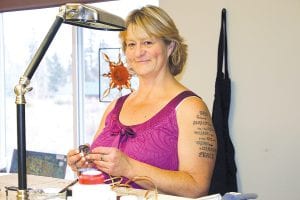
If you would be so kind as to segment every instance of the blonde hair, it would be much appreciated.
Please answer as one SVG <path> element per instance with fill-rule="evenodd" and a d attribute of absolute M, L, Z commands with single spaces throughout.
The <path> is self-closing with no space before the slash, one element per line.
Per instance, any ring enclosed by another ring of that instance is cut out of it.
<path fill-rule="evenodd" d="M 165 43 L 167 45 L 174 43 L 174 47 L 172 52 L 168 60 L 169 68 L 172 75 L 175 76 L 181 72 L 186 62 L 187 58 L 187 46 L 184 42 L 183 38 L 181 37 L 177 28 L 174 22 L 168 14 L 162 9 L 156 6 L 149 5 L 139 9 L 135 9 L 129 14 L 126 20 L 126 26 L 127 28 L 130 24 L 141 28 L 150 36 L 154 36 L 154 37 L 162 39 Z M 121 32 L 120 33 L 120 37 L 122 44 L 123 51 L 125 52 L 126 48 L 126 30 Z"/>

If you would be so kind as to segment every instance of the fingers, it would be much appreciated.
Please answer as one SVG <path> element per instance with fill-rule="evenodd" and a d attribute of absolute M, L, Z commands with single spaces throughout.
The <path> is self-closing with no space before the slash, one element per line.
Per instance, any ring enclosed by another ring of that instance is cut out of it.
<path fill-rule="evenodd" d="M 118 159 L 120 156 L 119 149 L 112 147 L 98 147 L 94 149 L 93 149 L 86 158 L 91 161 L 109 161 L 114 162 L 114 160 L 118 160 Z"/>
<path fill-rule="evenodd" d="M 93 149 L 86 157 L 87 160 L 93 162 L 99 161 L 103 162 L 107 162 L 113 160 L 114 156 L 115 158 L 116 152 L 115 154 L 116 148 L 108 147 L 98 147 L 94 149 Z"/>
<path fill-rule="evenodd" d="M 113 175 L 111 170 L 112 168 L 111 166 L 114 164 L 110 162 L 107 160 L 103 160 L 105 159 L 104 157 L 100 157 L 100 160 L 93 160 L 93 163 L 95 167 L 101 171 L 111 175 Z"/>
<path fill-rule="evenodd" d="M 100 147 L 98 148 L 93 150 L 86 158 L 90 160 L 91 162 L 95 164 L 95 167 L 104 172 L 113 176 L 122 176 L 127 169 L 128 161 L 126 154 L 122 153 L 119 149 L 110 147 Z"/>
<path fill-rule="evenodd" d="M 87 160 L 92 162 L 97 161 L 105 161 L 104 157 L 105 158 L 106 156 L 106 159 L 109 155 L 107 153 L 107 155 L 100 153 L 93 153 L 95 152 L 91 153 L 88 155 L 86 157 Z"/>
<path fill-rule="evenodd" d="M 78 157 L 79 152 L 77 151 L 79 150 L 73 149 L 69 151 L 67 155 L 67 162 L 69 166 L 70 164 L 70 166 L 75 164 L 80 157 Z"/>
<path fill-rule="evenodd" d="M 71 149 L 67 154 L 68 159 L 71 155 L 72 156 L 77 154 L 80 152 L 76 149 Z"/>
<path fill-rule="evenodd" d="M 86 157 L 86 158 L 89 162 L 93 163 L 96 168 L 106 173 L 111 174 L 111 170 L 112 166 L 116 163 L 113 162 L 114 158 L 114 149 L 105 147 L 105 148 L 100 147 L 91 151 Z"/>
<path fill-rule="evenodd" d="M 104 161 L 102 154 L 100 157 L 100 161 Z"/>
<path fill-rule="evenodd" d="M 78 172 L 80 168 L 86 168 L 91 167 L 96 168 L 104 172 L 112 175 L 116 174 L 120 174 L 120 170 L 123 168 L 120 162 L 119 162 L 124 155 L 116 148 L 110 147 L 97 147 L 85 155 L 77 149 L 71 150 L 68 152 L 67 157 L 68 164 L 74 172 Z"/>
<path fill-rule="evenodd" d="M 87 166 L 87 161 L 81 152 L 80 154 L 79 151 L 76 149 L 72 149 L 74 150 L 70 150 L 67 155 L 67 162 L 69 166 L 70 166 L 72 170 L 76 172 L 80 168 Z"/>
<path fill-rule="evenodd" d="M 93 148 L 92 153 L 98 153 L 106 155 L 104 154 L 110 154 L 117 149 L 113 147 L 98 147 L 94 149 Z"/>

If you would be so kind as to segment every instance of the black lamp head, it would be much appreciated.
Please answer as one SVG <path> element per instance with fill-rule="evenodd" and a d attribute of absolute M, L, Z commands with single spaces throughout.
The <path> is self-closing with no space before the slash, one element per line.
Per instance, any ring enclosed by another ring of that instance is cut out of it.
<path fill-rule="evenodd" d="M 64 5 L 60 7 L 59 11 L 59 15 L 64 19 L 64 23 L 82 27 L 101 30 L 116 31 L 121 31 L 126 29 L 125 26 L 125 21 L 120 17 L 107 12 L 98 8 L 97 8 L 87 5 L 75 3 L 70 3 Z"/>

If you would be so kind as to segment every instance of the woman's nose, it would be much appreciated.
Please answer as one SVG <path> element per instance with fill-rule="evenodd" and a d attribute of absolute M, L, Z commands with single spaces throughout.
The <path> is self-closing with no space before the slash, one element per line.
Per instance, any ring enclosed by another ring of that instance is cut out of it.
<path fill-rule="evenodd" d="M 145 51 L 145 50 L 142 44 L 137 44 L 136 47 L 135 51 L 135 55 L 136 57 L 140 57 L 140 56 L 144 55 Z"/>

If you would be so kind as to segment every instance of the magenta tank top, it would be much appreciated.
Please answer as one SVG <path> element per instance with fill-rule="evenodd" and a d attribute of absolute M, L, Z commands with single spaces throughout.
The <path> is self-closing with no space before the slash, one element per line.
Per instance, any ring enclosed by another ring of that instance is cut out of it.
<path fill-rule="evenodd" d="M 94 141 L 91 146 L 92 149 L 98 146 L 114 147 L 118 148 L 132 158 L 137 160 L 163 169 L 172 170 L 178 170 L 179 165 L 178 156 L 178 128 L 176 116 L 176 106 L 185 98 L 191 96 L 197 96 L 196 94 L 190 91 L 184 91 L 175 97 L 161 109 L 158 113 L 148 120 L 139 124 L 128 126 L 123 125 L 119 120 L 119 115 L 123 105 L 128 95 L 120 97 L 117 101 L 115 106 L 112 111 L 108 114 L 105 122 L 105 126 L 101 133 Z"/>

